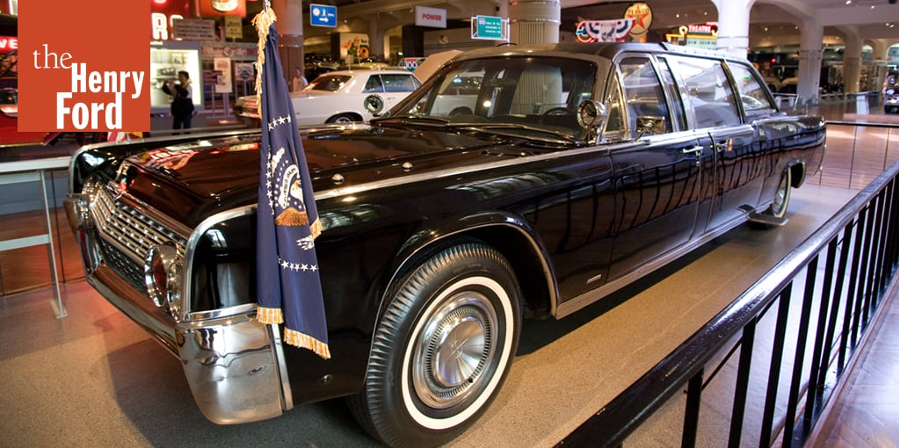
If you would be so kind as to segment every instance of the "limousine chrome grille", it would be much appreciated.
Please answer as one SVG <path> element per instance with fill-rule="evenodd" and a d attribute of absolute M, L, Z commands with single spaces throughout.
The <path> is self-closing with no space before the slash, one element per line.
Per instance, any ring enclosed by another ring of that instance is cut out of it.
<path fill-rule="evenodd" d="M 173 243 L 179 254 L 183 256 L 186 240 L 176 232 L 119 199 L 113 198 L 107 189 L 96 183 L 92 183 L 84 188 L 92 197 L 90 210 L 91 216 L 101 237 L 101 249 L 106 263 L 136 287 L 144 289 L 144 266 L 147 254 L 154 247 L 168 243 Z"/>

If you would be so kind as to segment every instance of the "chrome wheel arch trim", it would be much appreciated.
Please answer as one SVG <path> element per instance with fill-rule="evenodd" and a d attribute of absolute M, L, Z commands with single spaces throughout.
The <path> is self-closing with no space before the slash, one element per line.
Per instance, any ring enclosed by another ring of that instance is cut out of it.
<path fill-rule="evenodd" d="M 184 279 L 182 283 L 183 315 L 184 322 L 194 322 L 198 319 L 220 318 L 225 316 L 242 314 L 252 319 L 251 315 L 255 314 L 256 308 L 254 304 L 246 304 L 233 307 L 203 312 L 189 313 L 191 305 L 189 292 L 192 286 L 192 270 L 194 262 L 196 249 L 202 236 L 211 228 L 220 223 L 243 216 L 255 214 L 257 205 L 253 204 L 224 211 L 211 216 L 202 221 L 192 232 L 186 244 L 184 258 Z M 282 409 L 288 410 L 293 408 L 292 392 L 287 371 L 283 345 L 276 325 L 264 325 L 268 330 L 268 335 L 271 340 L 275 359 L 277 363 L 280 382 Z"/>
<path fill-rule="evenodd" d="M 478 218 L 478 223 L 473 225 L 448 231 L 434 238 L 423 241 L 416 242 L 414 248 L 401 255 L 401 259 L 398 263 L 386 285 L 392 285 L 397 281 L 399 273 L 410 267 L 414 258 L 424 250 L 435 245 L 464 234 L 493 227 L 502 227 L 513 229 L 518 232 L 528 241 L 530 250 L 540 262 L 540 267 L 548 288 L 547 292 L 550 304 L 550 314 L 555 315 L 558 304 L 559 293 L 552 267 L 549 262 L 549 257 L 543 249 L 542 245 L 538 243 L 537 238 L 527 222 L 517 216 L 507 213 L 496 212 L 467 216 L 455 222 L 463 222 L 468 219 Z M 386 288 L 382 295 L 377 318 L 382 314 L 385 305 L 389 300 Z M 488 221 L 492 218 L 501 218 L 494 221 Z"/>

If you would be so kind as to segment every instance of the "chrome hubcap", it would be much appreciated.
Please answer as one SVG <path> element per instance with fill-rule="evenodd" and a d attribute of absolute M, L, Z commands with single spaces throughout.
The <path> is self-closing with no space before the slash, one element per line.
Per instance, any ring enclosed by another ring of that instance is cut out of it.
<path fill-rule="evenodd" d="M 469 291 L 450 297 L 430 315 L 419 339 L 418 349 L 415 353 L 413 361 L 412 383 L 417 395 L 425 405 L 437 409 L 446 409 L 460 403 L 484 386 L 489 381 L 489 375 L 485 378 L 484 372 L 489 372 L 495 360 L 495 328 L 497 317 L 493 306 L 485 296 Z"/>
<path fill-rule="evenodd" d="M 781 214 L 785 205 L 787 192 L 789 187 L 788 184 L 788 179 L 786 175 L 782 176 L 780 184 L 777 191 L 773 202 L 772 207 L 773 212 L 777 215 Z"/>

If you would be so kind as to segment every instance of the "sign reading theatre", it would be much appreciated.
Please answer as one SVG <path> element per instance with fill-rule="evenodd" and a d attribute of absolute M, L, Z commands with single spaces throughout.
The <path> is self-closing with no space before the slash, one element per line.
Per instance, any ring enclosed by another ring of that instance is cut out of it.
<path fill-rule="evenodd" d="M 116 19 L 102 21 L 103 26 L 73 28 L 72 23 L 94 23 L 97 19 L 96 8 L 85 8 L 82 3 L 59 0 L 44 2 L 30 2 L 20 5 L 19 26 L 19 104 L 18 131 L 84 131 L 99 132 L 122 131 L 129 132 L 150 131 L 149 85 L 149 47 L 146 35 L 146 18 L 149 13 L 149 4 L 128 1 L 100 0 L 97 6 Z"/>

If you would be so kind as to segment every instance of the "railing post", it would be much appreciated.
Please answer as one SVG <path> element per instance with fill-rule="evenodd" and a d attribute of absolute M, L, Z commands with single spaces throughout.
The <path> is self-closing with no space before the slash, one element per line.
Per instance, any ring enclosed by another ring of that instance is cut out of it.
<path fill-rule="evenodd" d="M 766 391 L 761 430 L 759 441 L 759 447 L 770 446 L 772 439 L 775 407 L 785 341 L 785 336 L 788 319 L 790 301 L 792 290 L 792 280 L 780 293 L 778 298 L 779 302 L 775 332 L 775 337 L 772 346 L 772 353 L 768 376 L 768 382 Z"/>
<path fill-rule="evenodd" d="M 688 384 L 687 395 L 682 435 L 682 448 L 692 448 L 696 446 L 696 441 L 698 432 L 699 416 L 700 411 L 704 369 L 700 368 L 698 372 L 691 378 Z"/>
<path fill-rule="evenodd" d="M 739 448 L 740 444 L 748 390 L 753 348 L 755 340 L 755 332 L 758 319 L 752 319 L 743 329 L 741 340 L 740 354 L 735 385 L 734 400 L 731 418 L 730 429 L 728 443 L 728 448 Z"/>
<path fill-rule="evenodd" d="M 785 417 L 783 445 L 787 447 L 794 445 L 794 422 L 796 417 L 802 383 L 805 354 L 810 325 L 811 307 L 814 294 L 819 255 L 815 255 L 805 268 L 806 276 L 805 286 L 802 298 L 802 305 L 800 313 L 800 319 L 796 336 L 796 343 L 793 364 L 793 369 Z M 800 438 L 804 438 L 804 434 L 800 434 Z"/>
<path fill-rule="evenodd" d="M 56 248 L 53 236 L 53 229 L 50 214 L 50 198 L 46 185 L 45 172 L 49 170 L 68 168 L 70 161 L 70 157 L 60 157 L 56 158 L 12 162 L 0 164 L 0 185 L 38 181 L 41 186 L 42 198 L 46 228 L 46 234 L 3 241 L 0 241 L 0 251 L 24 248 L 38 245 L 47 244 L 51 277 L 55 294 L 55 301 L 51 301 L 51 305 L 57 318 L 62 318 L 67 316 L 63 302 L 59 282 L 56 259 Z"/>

